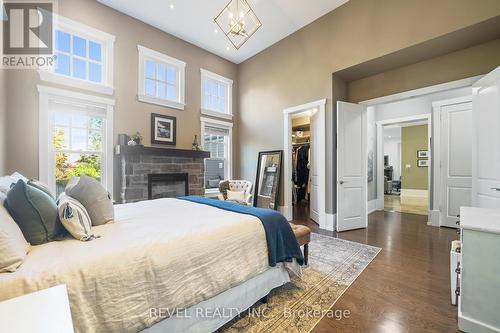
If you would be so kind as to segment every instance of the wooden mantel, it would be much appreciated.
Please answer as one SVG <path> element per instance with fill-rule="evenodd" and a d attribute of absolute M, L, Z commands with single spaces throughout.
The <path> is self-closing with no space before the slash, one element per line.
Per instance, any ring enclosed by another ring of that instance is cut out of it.
<path fill-rule="evenodd" d="M 197 158 L 210 158 L 210 153 L 206 151 L 199 151 L 183 149 L 165 148 L 160 147 L 142 146 L 137 146 L 117 145 L 115 148 L 115 155 L 146 155 L 161 156 L 174 157 Z"/>

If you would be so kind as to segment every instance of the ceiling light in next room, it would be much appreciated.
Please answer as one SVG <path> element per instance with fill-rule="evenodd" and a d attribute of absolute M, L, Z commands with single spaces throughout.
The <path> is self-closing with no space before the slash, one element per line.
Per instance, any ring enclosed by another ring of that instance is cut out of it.
<path fill-rule="evenodd" d="M 175 7 L 175 6 L 172 2 L 169 6 L 169 7 L 172 11 Z"/>
<path fill-rule="evenodd" d="M 239 49 L 262 25 L 254 12 L 246 0 L 232 0 L 220 13 L 215 19 L 215 21 L 220 28 L 231 42 L 236 49 Z"/>

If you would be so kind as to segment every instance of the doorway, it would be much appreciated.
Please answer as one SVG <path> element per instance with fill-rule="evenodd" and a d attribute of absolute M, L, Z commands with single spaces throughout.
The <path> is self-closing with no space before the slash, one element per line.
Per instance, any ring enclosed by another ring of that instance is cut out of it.
<path fill-rule="evenodd" d="M 289 108 L 284 110 L 284 145 L 285 149 L 284 178 L 284 200 L 285 205 L 283 211 L 288 220 L 311 220 L 318 224 L 320 228 L 326 229 L 326 223 L 325 200 L 326 196 L 325 175 L 325 131 L 325 108 L 326 100 L 321 100 Z"/>
<path fill-rule="evenodd" d="M 383 177 L 384 211 L 415 214 L 422 215 L 428 215 L 429 207 L 429 185 L 431 165 L 430 164 L 430 136 L 429 138 L 430 128 L 429 119 L 425 119 L 414 121 L 393 123 L 382 126 L 383 136 L 383 156 L 384 160 Z"/>

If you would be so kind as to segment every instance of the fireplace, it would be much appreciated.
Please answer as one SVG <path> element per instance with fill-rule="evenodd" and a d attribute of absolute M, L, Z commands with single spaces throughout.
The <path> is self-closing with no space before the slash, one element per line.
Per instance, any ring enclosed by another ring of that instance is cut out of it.
<path fill-rule="evenodd" d="M 173 198 L 181 196 L 185 196 L 189 194 L 189 178 L 188 173 L 159 173 L 157 174 L 148 174 L 148 198 L 149 200 L 161 198 Z"/>
<path fill-rule="evenodd" d="M 163 197 L 174 197 L 186 195 L 204 195 L 204 159 L 210 156 L 210 152 L 178 149 L 138 146 L 115 146 L 115 155 L 115 197 L 118 203 L 127 203 Z"/>

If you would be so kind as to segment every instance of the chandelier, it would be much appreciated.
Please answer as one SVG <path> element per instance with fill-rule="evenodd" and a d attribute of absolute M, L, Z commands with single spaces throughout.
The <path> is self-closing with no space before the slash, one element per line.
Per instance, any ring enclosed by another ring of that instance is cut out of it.
<path fill-rule="evenodd" d="M 262 25 L 254 12 L 246 0 L 231 0 L 215 19 L 216 23 L 222 31 L 231 42 L 236 49 L 239 49 Z"/>

